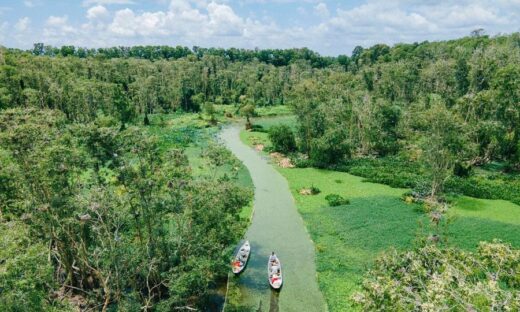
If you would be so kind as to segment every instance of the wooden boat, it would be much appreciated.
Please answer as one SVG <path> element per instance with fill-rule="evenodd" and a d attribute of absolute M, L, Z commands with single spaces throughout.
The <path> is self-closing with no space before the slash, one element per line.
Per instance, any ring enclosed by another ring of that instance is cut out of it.
<path fill-rule="evenodd" d="M 245 268 L 247 264 L 250 254 L 251 249 L 249 241 L 246 241 L 239 249 L 234 258 L 231 265 L 232 266 L 232 270 L 234 274 L 238 274 L 242 272 Z"/>
<path fill-rule="evenodd" d="M 282 268 L 281 263 L 277 256 L 273 254 L 269 259 L 268 262 L 268 277 L 270 286 L 274 289 L 280 289 L 282 285 L 283 281 L 282 274 Z"/>

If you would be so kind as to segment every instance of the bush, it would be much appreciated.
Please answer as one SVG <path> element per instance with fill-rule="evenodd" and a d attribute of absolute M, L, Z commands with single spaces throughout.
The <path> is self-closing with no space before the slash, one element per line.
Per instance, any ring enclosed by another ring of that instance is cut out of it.
<path fill-rule="evenodd" d="M 317 186 L 316 188 L 313 184 L 313 186 L 311 186 L 310 191 L 311 189 L 311 193 L 312 195 L 316 195 L 322 192 L 321 191 Z"/>
<path fill-rule="evenodd" d="M 349 200 L 337 194 L 327 194 L 325 198 L 330 206 L 332 207 L 344 205 L 348 205 L 350 202 Z"/>
<path fill-rule="evenodd" d="M 520 278 L 518 274 L 520 259 L 520 251 L 512 249 L 511 246 L 495 241 L 491 243 L 481 242 L 476 254 L 453 248 L 440 248 L 434 245 L 430 245 L 411 251 L 402 252 L 392 251 L 387 253 L 377 260 L 374 268 L 367 273 L 364 280 L 362 291 L 354 295 L 353 300 L 365 311 L 514 311 L 518 311 L 520 307 Z"/>
<path fill-rule="evenodd" d="M 29 231 L 28 227 L 18 222 L 0 223 L 0 311 L 43 311 L 48 309 L 48 297 L 53 285 L 53 269 L 50 262 L 47 259 L 48 249 L 45 243 L 32 240 L 29 236 Z M 23 309 L 19 304 L 23 304 Z"/>
<path fill-rule="evenodd" d="M 429 182 L 425 180 L 423 171 L 418 163 L 406 160 L 402 158 L 391 156 L 393 157 L 375 158 L 365 158 L 351 159 L 342 166 L 337 169 L 348 172 L 354 175 L 364 177 L 368 182 L 381 183 L 394 187 L 405 188 L 412 188 L 417 195 L 416 197 L 426 197 L 430 191 L 430 187 Z M 516 175 L 493 174 L 485 177 L 475 175 L 467 177 L 453 176 L 448 179 L 445 185 L 445 193 L 455 193 L 478 198 L 491 199 L 500 199 L 507 200 L 520 205 L 520 178 Z"/>
<path fill-rule="evenodd" d="M 468 165 L 460 162 L 456 162 L 453 169 L 453 173 L 455 176 L 462 177 L 469 177 L 471 173 L 472 169 L 471 165 Z"/>
<path fill-rule="evenodd" d="M 419 180 L 421 179 L 421 171 L 420 167 L 417 163 L 405 160 L 399 157 L 386 157 L 382 158 L 361 158 L 349 160 L 341 167 L 339 169 L 364 178 L 369 182 L 386 184 L 393 187 L 406 188 L 414 188 Z"/>
<path fill-rule="evenodd" d="M 500 199 L 507 200 L 520 205 L 520 183 L 517 179 L 507 180 L 499 178 L 494 179 L 478 177 L 463 178 L 459 177 L 451 177 L 446 183 L 446 190 L 457 193 L 478 198 L 493 199 Z"/>
<path fill-rule="evenodd" d="M 299 153 L 295 153 L 291 155 L 291 161 L 297 169 L 298 168 L 307 168 L 312 167 L 312 161 L 304 154 Z"/>
<path fill-rule="evenodd" d="M 262 125 L 257 124 L 253 124 L 251 128 L 251 131 L 256 132 L 266 132 L 266 131 Z"/>
<path fill-rule="evenodd" d="M 273 150 L 279 152 L 286 154 L 296 151 L 296 143 L 295 139 L 294 134 L 290 128 L 286 125 L 275 125 L 270 128 L 269 133 L 269 138 L 272 144 Z"/>
<path fill-rule="evenodd" d="M 316 195 L 322 192 L 321 191 L 318 187 L 312 186 L 309 188 L 305 187 L 299 190 L 300 195 Z"/>
<path fill-rule="evenodd" d="M 314 165 L 320 168 L 324 168 L 341 163 L 346 159 L 350 158 L 351 152 L 351 148 L 347 141 L 348 137 L 347 133 L 345 129 L 338 128 L 326 132 L 323 136 L 311 139 L 309 157 Z"/>

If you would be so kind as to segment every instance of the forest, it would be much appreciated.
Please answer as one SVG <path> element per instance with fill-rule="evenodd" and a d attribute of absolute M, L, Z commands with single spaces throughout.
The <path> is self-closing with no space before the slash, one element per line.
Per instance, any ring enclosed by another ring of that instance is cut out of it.
<path fill-rule="evenodd" d="M 37 43 L 29 50 L 0 48 L 0 311 L 42 310 L 57 311 L 72 309 L 74 300 L 94 310 L 153 311 L 187 310 L 206 306 L 209 292 L 226 274 L 228 257 L 248 221 L 241 212 L 252 200 L 252 191 L 238 179 L 240 164 L 224 147 L 214 144 L 215 124 L 241 116 L 254 120 L 260 110 L 287 107 L 295 118 L 294 124 L 273 127 L 268 131 L 273 150 L 287 155 L 297 168 L 318 168 L 350 173 L 370 181 L 408 189 L 405 200 L 427 204 L 437 225 L 453 194 L 520 203 L 520 33 L 492 37 L 478 34 L 450 41 L 356 47 L 350 56 L 324 57 L 308 49 L 270 50 L 221 49 L 154 46 L 91 49 L 69 46 L 59 48 Z M 512 308 L 520 286 L 518 252 L 506 249 L 503 254 L 511 274 L 501 281 L 512 294 L 504 305 Z M 388 303 L 377 296 L 377 288 L 367 280 L 364 295 L 357 300 L 365 310 L 376 310 Z M 385 279 L 392 265 L 397 273 L 402 257 L 389 253 L 372 273 Z M 203 141 L 198 161 L 204 164 L 204 173 L 195 173 L 186 150 L 199 140 Z M 485 261 L 502 246 L 482 244 L 474 261 Z M 440 252 L 427 246 L 417 255 L 409 255 L 410 261 L 424 261 L 423 256 Z M 457 258 L 456 268 L 465 267 L 458 250 L 438 257 Z M 403 310 L 408 309 L 404 292 L 396 295 Z M 182 125 L 182 118 L 189 118 L 188 126 Z M 260 133 L 268 130 L 253 126 Z"/>

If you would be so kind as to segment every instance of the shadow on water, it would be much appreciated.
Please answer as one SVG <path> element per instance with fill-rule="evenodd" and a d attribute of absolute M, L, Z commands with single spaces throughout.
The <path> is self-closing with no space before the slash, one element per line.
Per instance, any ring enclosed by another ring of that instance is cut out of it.
<path fill-rule="evenodd" d="M 262 301 L 260 301 L 259 304 L 259 306 L 257 310 L 255 311 L 258 312 L 262 312 Z"/>
<path fill-rule="evenodd" d="M 236 127 L 223 128 L 220 138 L 224 143 L 244 164 L 250 172 L 255 188 L 254 211 L 252 221 L 244 237 L 251 242 L 251 254 L 247 268 L 240 276 L 233 280 L 240 295 L 239 305 L 253 307 L 255 311 L 293 311 L 320 312 L 326 310 L 326 306 L 317 284 L 315 262 L 315 250 L 301 217 L 296 209 L 294 201 L 286 180 L 263 156 L 241 142 L 239 137 L 240 129 Z M 292 282 L 280 293 L 272 293 L 267 280 L 267 264 L 269 256 L 273 250 L 279 256 L 284 266 L 284 279 Z"/>
<path fill-rule="evenodd" d="M 278 312 L 279 310 L 279 291 L 276 291 L 272 290 L 271 293 L 270 301 L 270 305 L 269 312 Z"/>

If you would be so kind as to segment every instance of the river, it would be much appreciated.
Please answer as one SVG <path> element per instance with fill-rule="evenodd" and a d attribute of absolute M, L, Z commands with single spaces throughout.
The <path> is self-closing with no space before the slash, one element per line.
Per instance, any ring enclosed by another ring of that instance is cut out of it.
<path fill-rule="evenodd" d="M 255 187 L 254 212 L 251 224 L 244 237 L 250 241 L 252 249 L 251 255 L 247 268 L 238 278 L 238 283 L 243 295 L 243 302 L 258 311 L 305 312 L 326 311 L 326 305 L 317 283 L 316 274 L 314 245 L 297 210 L 286 179 L 269 163 L 268 159 L 241 142 L 239 135 L 241 129 L 237 126 L 228 126 L 221 131 L 220 138 L 227 148 L 248 168 Z M 271 251 L 275 251 L 282 263 L 284 283 L 280 292 L 272 291 L 269 286 L 267 276 L 267 262 Z"/>

